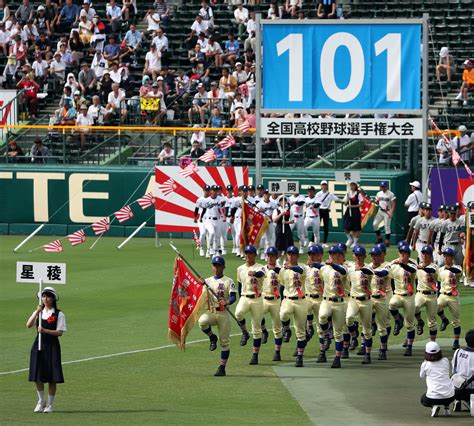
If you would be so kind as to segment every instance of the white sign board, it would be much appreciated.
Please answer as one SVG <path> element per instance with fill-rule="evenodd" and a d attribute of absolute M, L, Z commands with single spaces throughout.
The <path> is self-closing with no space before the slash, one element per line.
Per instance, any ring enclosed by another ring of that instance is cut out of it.
<path fill-rule="evenodd" d="M 360 171 L 336 171 L 335 174 L 335 181 L 338 182 L 344 182 L 348 183 L 353 182 L 360 182 Z"/>
<path fill-rule="evenodd" d="M 270 181 L 269 184 L 269 191 L 272 193 L 292 193 L 296 194 L 299 193 L 299 182 L 297 181 L 291 181 L 283 180 L 281 181 Z"/>
<path fill-rule="evenodd" d="M 383 118 L 379 119 L 371 118 L 362 119 L 342 118 L 262 118 L 261 123 L 261 137 L 270 138 L 324 139 L 351 139 L 355 138 L 364 139 L 422 139 L 423 131 L 422 118 L 398 119 L 387 119 Z"/>
<path fill-rule="evenodd" d="M 41 279 L 43 284 L 66 284 L 66 263 L 58 263 L 50 262 L 52 263 L 34 262 L 18 261 L 16 269 L 16 281 L 19 283 L 29 283 L 38 284 Z"/>

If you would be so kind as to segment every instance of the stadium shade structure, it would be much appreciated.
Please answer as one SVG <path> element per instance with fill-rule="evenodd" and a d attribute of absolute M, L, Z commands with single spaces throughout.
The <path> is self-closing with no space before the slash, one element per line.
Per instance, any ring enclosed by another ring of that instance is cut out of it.
<path fill-rule="evenodd" d="M 309 20 L 294 21 L 261 19 L 261 15 L 257 13 L 256 54 L 256 182 L 260 183 L 262 179 L 262 114 L 267 113 L 285 114 L 289 113 L 308 114 L 401 114 L 414 116 L 421 120 L 422 132 L 422 182 L 425 190 L 428 176 L 428 14 L 424 14 L 422 19 L 387 19 Z M 341 89 L 341 80 L 348 78 L 335 73 L 336 66 L 343 70 L 351 69 L 349 81 L 342 81 L 347 86 Z M 380 95 L 384 82 L 386 91 L 384 100 Z M 385 62 L 385 78 L 383 76 L 381 60 Z M 315 139 L 329 137 L 315 135 Z M 345 47 L 342 56 L 339 47 Z M 416 47 L 421 42 L 420 52 Z M 401 134 L 399 138 L 409 139 Z M 288 51 L 288 61 L 284 59 Z M 277 82 L 270 84 L 272 78 Z"/>

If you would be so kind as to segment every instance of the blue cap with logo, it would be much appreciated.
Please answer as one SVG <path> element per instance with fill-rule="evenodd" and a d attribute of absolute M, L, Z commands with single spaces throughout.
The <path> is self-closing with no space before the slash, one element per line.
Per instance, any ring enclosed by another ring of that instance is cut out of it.
<path fill-rule="evenodd" d="M 346 252 L 347 250 L 347 245 L 345 243 L 341 242 L 336 244 L 342 251 Z"/>
<path fill-rule="evenodd" d="M 364 247 L 362 245 L 358 244 L 356 244 L 353 248 L 353 253 L 356 255 L 366 255 L 366 251 Z"/>
<path fill-rule="evenodd" d="M 255 246 L 251 245 L 246 245 L 244 249 L 244 253 L 252 253 L 256 254 L 257 252 L 257 250 Z"/>
<path fill-rule="evenodd" d="M 408 242 L 406 240 L 402 240 L 398 242 L 397 247 L 400 248 L 402 246 L 408 245 Z"/>
<path fill-rule="evenodd" d="M 433 248 L 430 246 L 428 245 L 426 245 L 422 247 L 421 252 L 422 253 L 427 253 L 431 255 L 433 254 Z"/>
<path fill-rule="evenodd" d="M 214 256 L 211 261 L 212 264 L 215 265 L 220 265 L 224 266 L 225 264 L 225 259 L 221 256 Z"/>
<path fill-rule="evenodd" d="M 311 244 L 308 248 L 307 253 L 310 254 L 322 254 L 324 251 L 322 245 L 318 244 Z"/>
<path fill-rule="evenodd" d="M 401 252 L 407 253 L 411 253 L 411 249 L 409 245 L 407 244 L 405 245 L 401 245 L 398 247 L 398 251 Z"/>
<path fill-rule="evenodd" d="M 329 253 L 332 254 L 343 254 L 343 249 L 337 244 L 332 246 L 329 249 Z"/>
<path fill-rule="evenodd" d="M 442 255 L 454 256 L 455 254 L 455 253 L 454 249 L 450 248 L 445 248 L 442 253 L 444 254 Z"/>
<path fill-rule="evenodd" d="M 378 247 L 377 246 L 376 244 L 375 246 L 371 248 L 369 252 L 371 256 L 372 255 L 378 255 L 382 254 L 382 250 Z"/>
<path fill-rule="evenodd" d="M 248 187 L 245 185 L 241 185 L 240 187 L 239 185 L 239 190 L 244 191 L 244 192 L 248 191 Z"/>
<path fill-rule="evenodd" d="M 294 246 L 289 246 L 286 251 L 287 254 L 299 254 L 299 250 L 298 247 Z"/>
<path fill-rule="evenodd" d="M 278 255 L 278 249 L 276 247 L 272 246 L 271 246 L 266 249 L 266 254 L 269 255 Z"/>
<path fill-rule="evenodd" d="M 381 181 L 380 183 L 380 187 L 388 187 L 388 182 L 386 181 Z"/>
<path fill-rule="evenodd" d="M 378 243 L 373 247 L 377 247 L 381 252 L 382 253 L 386 252 L 386 245 L 383 243 Z"/>

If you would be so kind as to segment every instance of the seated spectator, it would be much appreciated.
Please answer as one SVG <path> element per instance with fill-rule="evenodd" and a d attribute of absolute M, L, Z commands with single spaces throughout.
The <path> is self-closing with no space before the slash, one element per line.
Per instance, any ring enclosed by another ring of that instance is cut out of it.
<path fill-rule="evenodd" d="M 34 141 L 33 145 L 30 151 L 30 161 L 33 163 L 46 163 L 47 159 L 46 157 L 50 156 L 49 150 L 47 147 L 42 145 L 42 141 L 38 136 Z"/>
<path fill-rule="evenodd" d="M 463 64 L 465 68 L 462 75 L 462 83 L 460 91 L 455 100 L 459 100 L 464 106 L 468 106 L 468 93 L 474 90 L 474 74 L 473 63 L 469 60 L 465 60 Z"/>
<path fill-rule="evenodd" d="M 453 356 L 452 363 L 453 380 L 455 383 L 455 398 L 454 411 L 462 411 L 463 401 L 467 407 L 469 412 L 469 405 L 471 397 L 474 393 L 474 329 L 470 329 L 466 334 L 465 339 L 467 347 L 464 349 L 457 349 Z M 456 386 L 457 381 L 455 375 L 459 379 L 463 380 L 462 386 Z"/>
<path fill-rule="evenodd" d="M 138 60 L 141 49 L 142 38 L 141 33 L 136 30 L 136 24 L 131 24 L 128 31 L 125 35 L 124 40 L 126 47 L 126 52 L 122 54 L 122 62 L 124 56 L 130 56 L 136 66 Z"/>
<path fill-rule="evenodd" d="M 161 62 L 162 66 L 168 64 L 168 62 L 169 52 L 168 54 L 169 43 L 168 39 L 164 33 L 162 29 L 158 29 L 157 31 L 156 29 L 156 35 L 153 39 L 152 42 L 156 47 L 161 56 Z"/>
<path fill-rule="evenodd" d="M 228 35 L 228 39 L 225 44 L 225 47 L 224 52 L 221 56 L 221 63 L 223 63 L 228 60 L 232 67 L 240 54 L 240 49 L 239 42 L 237 41 L 232 33 L 229 34 Z"/>
<path fill-rule="evenodd" d="M 221 128 L 225 127 L 225 122 L 221 115 L 220 109 L 217 107 L 212 108 L 212 113 L 207 125 L 207 127 L 212 128 Z"/>
<path fill-rule="evenodd" d="M 459 136 L 455 136 L 452 140 L 452 144 L 459 154 L 462 160 L 468 164 L 470 163 L 471 147 L 471 139 L 467 133 L 467 126 L 463 125 L 458 126 Z"/>
<path fill-rule="evenodd" d="M 123 0 L 122 13 L 122 19 L 125 23 L 130 24 L 135 24 L 136 20 L 136 14 L 137 12 L 134 4 L 132 0 Z"/>
<path fill-rule="evenodd" d="M 209 105 L 210 111 L 214 107 L 222 108 L 221 94 L 218 85 L 215 81 L 210 83 L 210 90 L 208 93 Z"/>
<path fill-rule="evenodd" d="M 129 71 L 128 65 L 129 64 L 121 62 L 119 66 L 119 70 L 121 79 L 120 86 L 123 90 L 125 90 L 127 98 L 131 97 L 135 94 L 133 92 L 134 90 L 134 83 L 132 79 L 132 77 Z"/>
<path fill-rule="evenodd" d="M 102 77 L 106 68 L 108 67 L 108 63 L 99 49 L 95 53 L 93 60 L 92 59 L 91 69 L 94 73 L 98 81 L 102 78 Z"/>
<path fill-rule="evenodd" d="M 19 66 L 19 64 L 17 63 L 15 55 L 9 55 L 7 61 L 7 63 L 4 68 L 3 73 L 4 82 L 3 83 L 3 88 L 8 89 L 14 89 L 16 85 L 17 77 Z"/>
<path fill-rule="evenodd" d="M 71 88 L 71 92 L 74 93 L 79 87 L 79 85 L 73 73 L 68 73 L 65 85 L 65 87 L 69 87 Z"/>
<path fill-rule="evenodd" d="M 0 22 L 0 49 L 3 56 L 7 57 L 8 55 L 8 48 L 11 42 L 11 40 L 10 31 L 6 30 L 3 22 Z"/>
<path fill-rule="evenodd" d="M 45 0 L 45 6 L 44 4 L 45 11 L 45 15 L 47 27 L 47 35 L 50 36 L 55 32 L 55 26 L 57 22 L 59 19 L 59 12 L 57 4 L 55 2 L 54 4 L 52 0 Z"/>
<path fill-rule="evenodd" d="M 188 98 L 190 90 L 190 80 L 188 76 L 186 74 L 184 70 L 179 70 L 178 73 L 177 77 L 175 79 L 175 90 L 178 96 L 182 98 L 184 102 L 187 98 Z"/>
<path fill-rule="evenodd" d="M 34 24 L 34 20 L 32 19 L 27 22 L 27 24 L 23 26 L 21 37 L 22 37 L 22 41 L 26 44 L 27 47 L 33 47 L 36 41 L 39 37 L 39 33 L 37 28 Z"/>
<path fill-rule="evenodd" d="M 107 103 L 108 98 L 109 94 L 112 90 L 112 86 L 113 82 L 110 77 L 110 72 L 107 70 L 105 70 L 102 77 L 100 81 L 99 89 L 99 93 L 101 100 L 103 103 Z"/>
<path fill-rule="evenodd" d="M 51 61 L 53 57 L 51 46 L 51 43 L 47 35 L 48 34 L 42 33 L 40 36 L 39 40 L 36 41 L 35 50 L 35 52 L 37 52 L 41 54 L 43 58 L 47 60 L 47 61 Z"/>
<path fill-rule="evenodd" d="M 104 57 L 108 62 L 109 66 L 112 62 L 119 61 L 120 47 L 116 42 L 116 39 L 114 35 L 110 35 L 108 38 L 109 42 L 104 48 L 103 53 Z"/>
<path fill-rule="evenodd" d="M 317 17 L 321 19 L 335 19 L 336 17 L 336 1 L 334 0 L 319 0 L 317 11 Z"/>
<path fill-rule="evenodd" d="M 267 12 L 267 19 L 271 19 L 273 20 L 282 18 L 282 7 L 279 6 L 277 2 L 278 1 L 273 1 L 270 5 L 270 6 Z"/>
<path fill-rule="evenodd" d="M 207 35 L 209 35 L 209 25 L 207 21 L 204 21 L 201 15 L 197 15 L 191 27 L 191 31 L 189 35 L 186 40 L 187 43 L 190 48 L 196 44 L 198 34 L 203 33 Z"/>
<path fill-rule="evenodd" d="M 236 69 L 235 70 L 232 74 L 233 76 L 237 81 L 237 86 L 240 86 L 241 84 L 245 84 L 247 81 L 248 76 L 246 71 L 243 68 L 243 66 L 241 62 L 237 62 L 235 65 Z"/>
<path fill-rule="evenodd" d="M 65 126 L 75 126 L 76 111 L 73 105 L 73 100 L 70 98 L 65 98 L 64 104 L 62 109 L 58 118 L 59 120 L 59 124 Z"/>
<path fill-rule="evenodd" d="M 170 143 L 166 142 L 165 142 L 162 149 L 159 154 L 158 159 L 160 164 L 165 165 L 173 165 L 174 163 L 174 151 L 172 148 Z"/>
<path fill-rule="evenodd" d="M 215 40 L 213 35 L 209 36 L 206 51 L 206 57 L 207 61 L 211 63 L 213 60 L 218 68 L 222 66 L 222 56 L 223 52 L 221 47 L 219 43 Z"/>
<path fill-rule="evenodd" d="M 53 85 L 57 93 L 58 88 L 63 86 L 65 82 L 65 74 L 66 66 L 62 59 L 60 52 L 56 52 L 53 60 L 50 64 L 50 75 L 53 80 Z"/>
<path fill-rule="evenodd" d="M 56 22 L 56 26 L 59 32 L 68 32 L 70 29 L 75 27 L 78 23 L 80 10 L 77 5 L 74 4 L 72 0 L 66 0 L 65 4 L 62 8 L 59 14 Z"/>
<path fill-rule="evenodd" d="M 20 5 L 17 9 L 15 13 L 15 17 L 17 20 L 21 25 L 25 25 L 29 20 L 33 19 L 34 11 L 34 7 L 31 5 L 29 0 L 22 0 L 22 5 Z"/>
<path fill-rule="evenodd" d="M 82 14 L 82 11 L 86 12 L 87 20 L 93 22 L 93 20 L 96 15 L 96 10 L 92 7 L 90 5 L 90 0 L 84 0 L 83 3 L 81 12 Z"/>
<path fill-rule="evenodd" d="M 81 61 L 84 55 L 85 46 L 80 37 L 78 30 L 72 30 L 70 38 L 68 41 L 68 46 L 67 50 L 70 52 L 72 59 L 72 66 L 76 67 Z"/>
<path fill-rule="evenodd" d="M 192 143 L 192 148 L 190 152 L 190 156 L 192 160 L 196 160 L 200 158 L 205 152 L 201 147 L 199 142 L 198 140 L 194 140 Z"/>
<path fill-rule="evenodd" d="M 124 90 L 120 89 L 119 84 L 113 82 L 112 86 L 112 90 L 108 96 L 106 109 L 107 111 L 105 119 L 108 121 L 114 116 L 118 116 L 119 113 L 121 121 L 125 120 L 127 116 L 127 111 L 125 101 L 126 95 Z"/>
<path fill-rule="evenodd" d="M 237 80 L 231 75 L 230 75 L 228 66 L 227 67 L 222 68 L 222 76 L 219 82 L 219 88 L 221 92 L 221 96 L 227 99 L 230 104 L 233 99 L 235 92 L 237 89 Z"/>
<path fill-rule="evenodd" d="M 243 109 L 244 107 L 244 102 L 243 100 L 241 91 L 238 89 L 235 93 L 235 97 L 231 103 L 230 108 L 230 120 L 232 124 L 234 122 L 236 118 L 236 114 L 235 114 L 237 109 Z"/>
<path fill-rule="evenodd" d="M 244 43 L 244 49 L 245 51 L 249 49 L 255 51 L 256 45 L 256 15 L 254 11 L 250 12 L 250 17 L 248 21 L 247 20 L 246 31 L 248 36 Z"/>
<path fill-rule="evenodd" d="M 72 104 L 76 111 L 77 112 L 79 112 L 82 105 L 87 105 L 86 99 L 85 99 L 80 90 L 76 90 L 75 92 L 74 90 L 74 95 L 73 97 Z"/>
<path fill-rule="evenodd" d="M 34 20 L 34 24 L 38 30 L 39 34 L 48 33 L 49 31 L 48 22 L 46 14 L 46 10 L 44 6 L 40 5 L 37 9 L 37 13 L 36 16 Z"/>
<path fill-rule="evenodd" d="M 206 59 L 205 53 L 201 50 L 201 46 L 200 44 L 196 44 L 193 50 L 189 51 L 188 56 L 189 60 L 192 65 L 199 63 L 203 63 L 207 60 Z"/>
<path fill-rule="evenodd" d="M 191 137 L 190 141 L 192 145 L 196 142 L 200 145 L 199 146 L 204 153 L 206 149 L 206 135 L 205 131 L 194 131 L 191 136 Z M 192 127 L 197 128 L 201 127 L 201 125 L 197 124 Z"/>
<path fill-rule="evenodd" d="M 96 85 L 97 81 L 96 76 L 93 70 L 89 66 L 87 62 L 83 62 L 81 65 L 81 70 L 78 75 L 78 79 L 79 87 L 83 94 L 87 96 L 94 95 L 97 91 Z"/>
<path fill-rule="evenodd" d="M 206 61 L 203 63 L 198 63 L 192 68 L 193 78 L 194 78 L 202 83 L 206 86 L 209 84 L 210 77 L 210 73 L 211 71 Z"/>
<path fill-rule="evenodd" d="M 147 38 L 153 35 L 160 27 L 160 16 L 155 10 L 153 6 L 149 6 L 146 14 L 143 20 L 147 24 L 147 28 L 143 33 L 143 37 Z"/>
<path fill-rule="evenodd" d="M 296 18 L 299 10 L 301 9 L 302 5 L 302 0 L 286 0 L 285 5 L 285 13 L 289 15 L 292 18 Z"/>
<path fill-rule="evenodd" d="M 43 59 L 41 53 L 37 52 L 35 55 L 35 60 L 32 65 L 32 69 L 35 81 L 37 82 L 41 88 L 47 82 L 48 74 L 48 70 L 49 66 L 46 60 Z"/>
<path fill-rule="evenodd" d="M 440 74 L 446 74 L 448 83 L 450 84 L 452 76 L 454 73 L 454 61 L 452 55 L 450 55 L 448 47 L 441 47 L 439 54 L 440 59 L 438 64 L 436 67 L 436 77 L 439 82 L 440 80 Z"/>
<path fill-rule="evenodd" d="M 14 40 L 14 43 L 10 46 L 9 50 L 9 54 L 11 55 L 15 55 L 16 60 L 18 65 L 24 65 L 27 61 L 27 48 L 23 42 L 22 41 L 21 36 L 17 35 Z"/>
<path fill-rule="evenodd" d="M 117 5 L 115 0 L 110 0 L 108 5 L 106 8 L 106 13 L 107 17 L 112 33 L 116 34 L 120 33 L 121 29 L 122 21 L 122 9 Z"/>
<path fill-rule="evenodd" d="M 88 114 L 88 108 L 85 103 L 80 106 L 80 112 L 76 119 L 76 126 L 93 126 L 93 119 Z M 82 150 L 85 147 L 86 143 L 86 137 L 90 130 L 91 129 L 86 128 L 82 129 L 79 129 L 80 137 L 80 144 Z"/>
<path fill-rule="evenodd" d="M 11 12 L 9 7 L 7 3 L 6 5 L 7 0 L 0 0 L 0 21 L 3 23 L 7 21 L 10 18 Z"/>
<path fill-rule="evenodd" d="M 246 30 L 247 22 L 249 19 L 249 13 L 248 9 L 243 7 L 243 3 L 241 2 L 240 2 L 237 7 L 234 11 L 234 19 L 232 20 L 235 25 L 237 25 L 238 31 L 237 30 L 237 35 L 239 38 L 243 35 Z"/>
<path fill-rule="evenodd" d="M 106 31 L 106 24 L 102 21 L 100 16 L 96 14 L 93 19 L 94 29 L 94 35 L 92 36 L 90 44 L 96 50 L 103 51 L 104 47 L 106 36 L 105 37 Z"/>
<path fill-rule="evenodd" d="M 255 102 L 251 103 L 248 109 L 248 111 L 246 119 L 251 128 L 256 128 L 256 121 L 255 106 Z"/>
<path fill-rule="evenodd" d="M 97 94 L 92 97 L 92 103 L 89 107 L 87 113 L 87 114 L 90 118 L 92 122 L 92 124 L 90 125 L 96 126 L 103 125 L 104 123 L 104 118 L 106 113 L 106 109 L 102 106 L 100 102 L 100 98 Z"/>
<path fill-rule="evenodd" d="M 198 91 L 194 96 L 191 107 L 188 111 L 189 124 L 192 125 L 193 123 L 193 114 L 198 114 L 200 118 L 200 122 L 204 127 L 205 119 L 205 115 L 208 109 L 208 102 L 207 93 L 205 87 L 201 82 L 197 85 Z"/>
<path fill-rule="evenodd" d="M 145 55 L 145 64 L 144 68 L 143 73 L 152 77 L 153 80 L 156 80 L 159 73 L 161 69 L 161 55 L 158 51 L 154 43 L 152 43 L 150 47 L 150 51 Z"/>
<path fill-rule="evenodd" d="M 208 39 L 207 39 L 205 34 L 203 33 L 199 33 L 198 37 L 197 44 L 199 44 L 202 52 L 205 53 L 206 53 L 208 43 Z"/>
<path fill-rule="evenodd" d="M 216 137 L 215 142 L 213 148 L 212 148 L 216 157 L 216 165 L 219 166 L 224 166 L 229 165 L 229 161 L 230 151 L 227 149 L 223 149 L 219 146 L 220 140 Z"/>
<path fill-rule="evenodd" d="M 155 0 L 154 4 L 154 8 L 159 15 L 160 19 L 163 23 L 165 26 L 169 21 L 171 13 L 166 1 L 167 0 Z"/>
<path fill-rule="evenodd" d="M 7 156 L 7 162 L 19 163 L 24 161 L 24 153 L 22 149 L 17 143 L 15 139 L 13 139 L 9 141 L 5 155 Z"/>
<path fill-rule="evenodd" d="M 60 47 L 59 52 L 61 56 L 61 61 L 65 63 L 66 68 L 66 72 L 70 72 L 71 69 L 74 65 L 74 59 L 72 53 L 68 48 L 66 44 L 62 43 Z"/>
<path fill-rule="evenodd" d="M 455 397 L 454 387 L 449 375 L 449 362 L 447 358 L 443 358 L 441 350 L 437 342 L 431 341 L 426 344 L 425 351 L 425 359 L 420 368 L 420 378 L 426 378 L 427 391 L 421 396 L 421 404 L 427 407 L 432 407 L 431 417 L 437 417 L 440 413 L 440 408 L 444 407 L 442 415 L 450 416 L 449 405 L 454 401 Z"/>
<path fill-rule="evenodd" d="M 203 17 L 203 21 L 207 21 L 208 25 L 208 26 L 211 30 L 214 26 L 214 16 L 213 11 L 209 4 L 207 0 L 203 0 L 201 4 L 201 7 L 199 11 L 199 15 Z"/>
<path fill-rule="evenodd" d="M 79 36 L 82 42 L 85 46 L 89 45 L 94 34 L 94 25 L 92 21 L 88 19 L 88 13 L 83 9 L 80 13 L 80 21 L 78 25 L 79 32 Z"/>
<path fill-rule="evenodd" d="M 111 70 L 109 71 L 112 82 L 118 83 L 120 86 L 121 80 L 121 73 L 119 69 L 119 65 L 117 62 L 113 62 L 111 65 Z"/>

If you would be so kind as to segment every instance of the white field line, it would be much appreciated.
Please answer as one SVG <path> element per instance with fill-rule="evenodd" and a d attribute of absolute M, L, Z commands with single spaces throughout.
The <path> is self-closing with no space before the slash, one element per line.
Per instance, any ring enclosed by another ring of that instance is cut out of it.
<path fill-rule="evenodd" d="M 156 347 L 129 351 L 110 354 L 92 357 L 62 362 L 62 365 L 70 364 L 74 364 L 78 363 L 110 358 L 120 356 L 133 354 L 154 351 L 170 348 L 174 348 L 177 346 L 174 344 L 167 345 Z M 29 371 L 29 368 L 24 368 L 22 369 L 3 372 L 0 372 L 0 376 L 14 374 Z M 188 345 L 206 342 L 210 339 L 201 339 L 185 343 Z M 231 334 L 232 337 L 240 335 L 241 334 Z"/>

